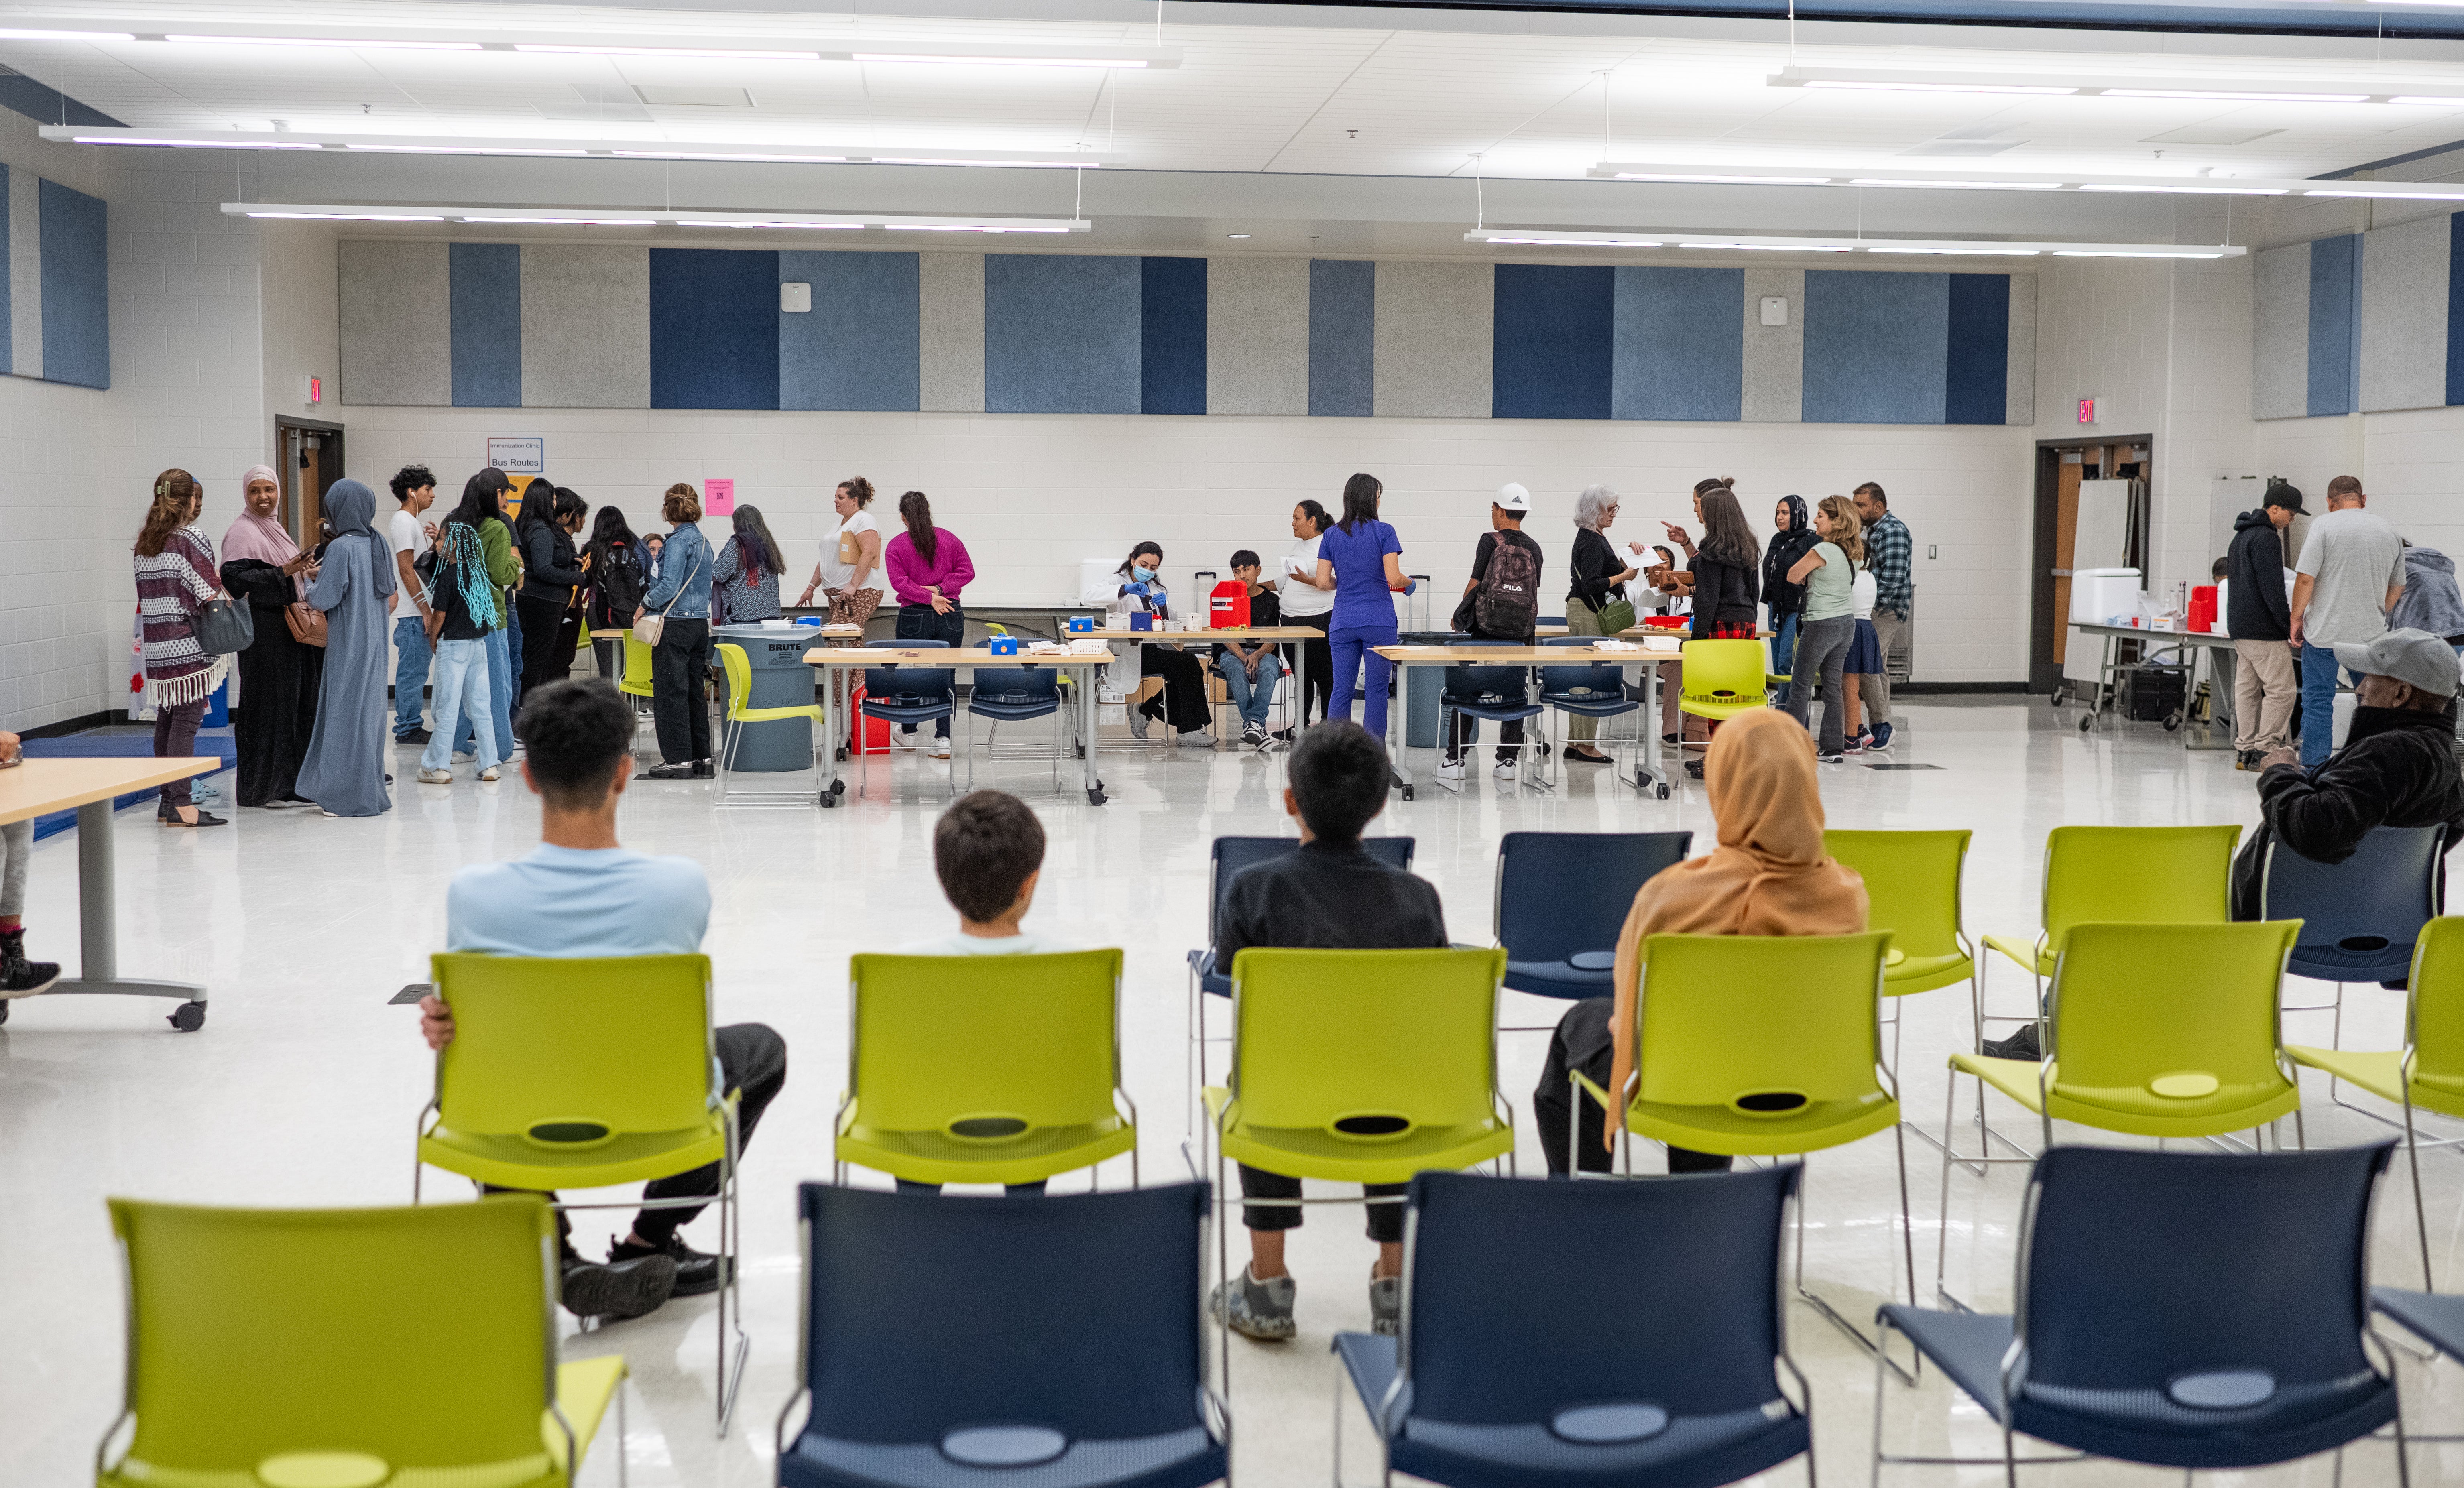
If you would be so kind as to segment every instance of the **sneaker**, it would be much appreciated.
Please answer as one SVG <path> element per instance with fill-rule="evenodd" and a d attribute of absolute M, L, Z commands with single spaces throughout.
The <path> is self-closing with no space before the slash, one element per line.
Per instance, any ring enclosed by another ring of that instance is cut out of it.
<path fill-rule="evenodd" d="M 946 735 L 935 735 L 929 751 L 930 756 L 938 759 L 949 759 L 952 755 L 950 740 Z"/>
<path fill-rule="evenodd" d="M 1242 733 L 1242 742 L 1244 746 L 1256 749 L 1265 747 L 1268 741 L 1267 735 L 1263 724 L 1252 722 L 1244 723 Z"/>
<path fill-rule="evenodd" d="M 1991 1058 L 2035 1061 L 2041 1060 L 2038 1024 L 2030 1021 L 2008 1039 L 1985 1041 L 1982 1046 L 1985 1055 Z"/>
<path fill-rule="evenodd" d="M 1399 1333 L 1401 1311 L 1401 1280 L 1398 1276 L 1383 1278 L 1373 1276 L 1369 1284 L 1373 1331 L 1378 1335 L 1395 1336 Z"/>
<path fill-rule="evenodd" d="M 1211 749 L 1214 745 L 1215 741 L 1210 732 L 1203 729 L 1179 732 L 1176 736 L 1176 746 L 1181 748 L 1199 748 Z"/>
<path fill-rule="evenodd" d="M 1876 724 L 1872 732 L 1869 752 L 1887 750 L 1890 746 L 1895 731 L 1892 723 L 1884 722 Z"/>
<path fill-rule="evenodd" d="M 1851 755 L 1864 754 L 1868 747 L 1870 736 L 1861 729 L 1859 733 L 1845 739 L 1843 743 L 1843 753 Z"/>
<path fill-rule="evenodd" d="M 449 785 L 452 783 L 453 776 L 450 770 L 439 768 L 422 768 L 417 773 L 416 779 L 421 783 L 440 785 Z"/>
<path fill-rule="evenodd" d="M 1838 764 L 1844 762 L 1844 753 L 1836 751 L 1826 752 L 1817 752 L 1817 762 L 1825 764 Z"/>
<path fill-rule="evenodd" d="M 610 1245 L 609 1263 L 616 1266 L 649 1258 L 665 1258 L 674 1264 L 674 1280 L 671 1297 L 688 1297 L 711 1294 L 726 1283 L 729 1272 L 726 1258 L 694 1250 L 683 1241 L 680 1236 L 671 1234 L 665 1247 L 656 1249 L 621 1240 Z"/>
<path fill-rule="evenodd" d="M 1295 1336 L 1294 1308 L 1297 1281 L 1288 1275 L 1262 1282 L 1254 1278 L 1251 1267 L 1245 1266 L 1236 1283 L 1227 1318 L 1225 1313 L 1224 1287 L 1219 1283 L 1209 1300 L 1209 1308 L 1234 1331 L 1260 1341 L 1287 1341 Z"/>
<path fill-rule="evenodd" d="M 1133 709 L 1129 711 L 1127 720 L 1133 738 L 1143 741 L 1148 737 L 1150 720 L 1143 711 Z"/>
<path fill-rule="evenodd" d="M 578 1317 L 621 1320 L 643 1316 L 658 1308 L 675 1291 L 678 1264 L 667 1255 L 650 1255 L 620 1262 L 594 1264 L 572 1258 L 565 1260 L 561 1273 L 561 1301 L 565 1309 Z"/>
<path fill-rule="evenodd" d="M 911 751 L 914 750 L 919 746 L 915 731 L 911 728 L 902 728 L 891 731 L 891 741 L 893 749 Z"/>
<path fill-rule="evenodd" d="M 476 780 L 485 783 L 495 783 L 501 779 L 501 766 L 493 766 L 477 774 Z"/>
<path fill-rule="evenodd" d="M 450 757 L 451 763 L 470 763 L 475 761 L 475 752 L 464 750 L 456 750 L 451 753 Z"/>
<path fill-rule="evenodd" d="M 1519 772 L 1519 766 L 1516 758 L 1501 753 L 1492 768 L 1492 776 L 1498 778 L 1513 778 Z"/>
<path fill-rule="evenodd" d="M 58 979 L 62 969 L 57 963 L 29 961 L 24 952 L 24 932 L 22 929 L 0 933 L 0 998 L 32 996 L 45 991 Z"/>
<path fill-rule="evenodd" d="M 2238 753 L 2236 756 L 2235 767 L 2237 771 L 2255 771 L 2258 767 L 2258 762 L 2263 756 L 2262 751 L 2251 750 Z"/>
<path fill-rule="evenodd" d="M 1291 727 L 1280 730 L 1274 731 L 1269 734 L 1269 738 L 1277 743 L 1288 745 L 1295 741 L 1296 730 Z"/>
<path fill-rule="evenodd" d="M 1465 777 L 1466 768 L 1463 759 L 1459 757 L 1442 761 L 1436 767 L 1435 776 L 1439 781 L 1460 785 Z"/>
<path fill-rule="evenodd" d="M 650 767 L 635 777 L 636 779 L 663 780 L 688 780 L 695 777 L 695 767 L 691 763 L 674 763 Z"/>
<path fill-rule="evenodd" d="M 407 733 L 395 734 L 395 742 L 399 745 L 424 745 L 429 742 L 432 736 L 431 732 L 424 728 L 415 728 Z"/>

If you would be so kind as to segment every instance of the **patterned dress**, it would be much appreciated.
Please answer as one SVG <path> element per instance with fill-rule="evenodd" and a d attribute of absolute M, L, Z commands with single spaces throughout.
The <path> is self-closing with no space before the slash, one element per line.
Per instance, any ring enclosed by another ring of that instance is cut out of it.
<path fill-rule="evenodd" d="M 142 626 L 147 702 L 159 709 L 204 701 L 229 673 L 231 658 L 205 652 L 195 635 L 193 619 L 201 604 L 218 595 L 209 577 L 218 571 L 211 540 L 190 525 L 172 533 L 159 555 L 133 558 Z"/>

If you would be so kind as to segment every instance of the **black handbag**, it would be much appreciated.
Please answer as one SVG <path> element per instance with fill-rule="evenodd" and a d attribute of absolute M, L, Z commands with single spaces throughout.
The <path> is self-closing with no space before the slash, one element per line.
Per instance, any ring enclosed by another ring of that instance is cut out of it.
<path fill-rule="evenodd" d="M 203 602 L 191 618 L 192 630 L 201 647 L 209 654 L 230 654 L 245 649 L 253 645 L 254 633 L 251 606 L 220 596 Z"/>

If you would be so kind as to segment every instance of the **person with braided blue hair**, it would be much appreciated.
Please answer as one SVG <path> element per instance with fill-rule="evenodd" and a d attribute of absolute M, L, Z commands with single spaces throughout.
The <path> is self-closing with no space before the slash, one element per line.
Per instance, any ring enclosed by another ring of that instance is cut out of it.
<path fill-rule="evenodd" d="M 493 710 L 488 637 L 499 627 L 502 594 L 491 579 L 481 527 L 497 516 L 495 489 L 474 478 L 455 511 L 446 519 L 435 541 L 436 560 L 428 597 L 436 646 L 434 687 L 435 728 L 422 755 L 417 779 L 423 784 L 451 785 L 451 752 L 457 715 L 469 719 L 478 780 L 489 783 L 500 778 L 500 760 Z"/>

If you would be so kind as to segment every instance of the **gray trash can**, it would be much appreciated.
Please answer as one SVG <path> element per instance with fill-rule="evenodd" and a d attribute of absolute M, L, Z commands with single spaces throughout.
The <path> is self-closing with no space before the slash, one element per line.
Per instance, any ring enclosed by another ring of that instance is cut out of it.
<path fill-rule="evenodd" d="M 815 670 L 802 660 L 804 652 L 822 643 L 814 627 L 766 628 L 758 624 L 720 625 L 714 632 L 714 645 L 730 644 L 742 647 L 750 664 L 750 708 L 810 706 L 815 700 Z M 731 769 L 752 773 L 800 772 L 814 769 L 812 730 L 809 718 L 797 717 L 747 725 L 722 724 L 721 749 L 732 750 Z M 739 743 L 734 737 L 740 726 L 744 736 Z"/>

